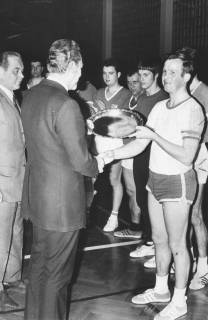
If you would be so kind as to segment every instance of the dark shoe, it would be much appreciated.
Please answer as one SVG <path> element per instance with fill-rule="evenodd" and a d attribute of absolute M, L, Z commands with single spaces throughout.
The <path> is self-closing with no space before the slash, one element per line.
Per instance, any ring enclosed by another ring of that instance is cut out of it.
<path fill-rule="evenodd" d="M 8 290 L 2 290 L 4 291 L 0 291 L 0 307 L 2 308 L 6 306 L 9 307 L 16 308 L 20 305 L 10 297 L 7 291 Z"/>
<path fill-rule="evenodd" d="M 123 239 L 121 238 L 134 239 L 141 239 L 142 237 L 142 231 L 135 231 L 128 229 L 124 229 L 119 231 L 114 232 L 114 236 Z"/>
<path fill-rule="evenodd" d="M 4 285 L 6 289 L 18 289 L 23 290 L 25 291 L 26 289 L 26 285 L 25 281 L 26 283 L 25 279 L 24 281 L 22 280 L 18 280 L 14 282 L 4 282 Z"/>

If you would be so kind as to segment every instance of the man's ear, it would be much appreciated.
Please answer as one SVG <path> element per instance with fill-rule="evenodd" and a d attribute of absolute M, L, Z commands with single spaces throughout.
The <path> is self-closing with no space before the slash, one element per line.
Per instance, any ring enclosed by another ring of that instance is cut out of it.
<path fill-rule="evenodd" d="M 190 80 L 191 78 L 191 77 L 190 73 L 185 73 L 184 76 L 184 78 L 187 84 Z"/>
<path fill-rule="evenodd" d="M 74 70 L 72 69 L 74 68 L 76 64 L 75 65 L 75 61 L 71 60 L 68 65 L 67 68 L 68 71 Z"/>
<path fill-rule="evenodd" d="M 118 78 L 120 78 L 121 74 L 121 72 L 118 72 Z"/>

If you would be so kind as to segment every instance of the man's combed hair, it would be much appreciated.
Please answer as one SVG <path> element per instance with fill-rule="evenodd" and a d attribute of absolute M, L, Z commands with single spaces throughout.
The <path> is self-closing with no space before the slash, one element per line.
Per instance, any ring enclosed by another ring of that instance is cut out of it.
<path fill-rule="evenodd" d="M 14 51 L 3 51 L 5 52 L 0 52 L 0 66 L 6 70 L 7 70 L 7 69 L 9 65 L 8 57 L 14 56 L 20 58 L 18 59 L 22 60 L 21 57 L 22 56 L 18 53 Z"/>
<path fill-rule="evenodd" d="M 47 63 L 48 71 L 52 73 L 64 73 L 66 70 L 70 62 L 73 61 L 77 63 L 82 59 L 79 45 L 73 40 L 65 39 L 61 39 L 54 42 L 53 42 L 49 50 L 48 61 Z"/>
<path fill-rule="evenodd" d="M 152 72 L 154 76 L 157 74 L 159 74 L 161 71 L 161 61 L 160 57 L 143 57 L 143 58 L 139 60 L 138 66 L 138 70 L 148 70 Z"/>
<path fill-rule="evenodd" d="M 138 68 L 136 65 L 134 66 L 129 67 L 126 73 L 127 76 L 130 77 L 134 75 L 134 74 L 138 74 Z"/>
<path fill-rule="evenodd" d="M 120 72 L 121 72 L 121 66 L 120 61 L 119 61 L 116 59 L 112 57 L 105 59 L 102 65 L 104 67 L 114 67 L 117 73 Z"/>
<path fill-rule="evenodd" d="M 185 48 L 178 49 L 174 52 L 168 55 L 166 59 L 167 60 L 175 59 L 179 59 L 182 61 L 183 65 L 183 74 L 185 73 L 189 73 L 191 76 L 192 79 L 195 75 L 196 74 L 194 66 L 194 61 L 196 53 L 196 51 L 195 50 L 188 47 L 183 47 Z"/>

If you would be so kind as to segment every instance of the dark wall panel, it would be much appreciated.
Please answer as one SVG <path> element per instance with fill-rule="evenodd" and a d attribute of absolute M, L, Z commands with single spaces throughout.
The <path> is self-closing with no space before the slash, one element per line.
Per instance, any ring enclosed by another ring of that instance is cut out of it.
<path fill-rule="evenodd" d="M 192 46 L 198 48 L 208 48 L 208 0 L 175 0 L 173 9 L 173 49 L 186 45 Z"/>
<path fill-rule="evenodd" d="M 112 41 L 113 55 L 119 57 L 123 59 L 127 59 L 131 60 L 136 58 L 142 54 L 153 54 L 151 53 L 159 54 L 160 36 L 160 0 L 113 0 L 113 39 Z"/>
<path fill-rule="evenodd" d="M 102 55 L 102 27 L 103 21 L 102 17 L 103 11 L 103 5 L 101 0 L 69 0 L 68 3 L 68 14 L 67 29 L 68 35 L 79 43 L 81 47 L 85 65 L 87 69 L 88 77 L 96 82 L 99 81 L 99 76 L 100 72 L 99 68 Z"/>
<path fill-rule="evenodd" d="M 7 0 L 7 7 L 3 6 L 0 2 L 0 26 L 1 30 L 0 37 L 0 50 L 14 50 L 18 51 L 22 54 L 25 61 L 30 60 L 30 58 L 39 57 L 46 58 L 48 49 L 52 41 L 58 38 L 65 36 L 66 32 L 65 25 L 66 27 L 66 0 Z"/>

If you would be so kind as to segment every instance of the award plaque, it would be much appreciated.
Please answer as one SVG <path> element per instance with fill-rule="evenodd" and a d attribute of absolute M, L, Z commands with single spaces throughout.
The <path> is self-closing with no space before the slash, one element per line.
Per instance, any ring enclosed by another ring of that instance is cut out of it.
<path fill-rule="evenodd" d="M 100 111 L 96 113 L 88 119 L 88 125 L 93 132 L 95 134 L 108 137 L 117 138 L 124 138 L 135 132 L 137 126 L 143 125 L 143 120 L 141 115 L 137 112 L 132 110 L 126 109 L 110 108 L 112 109 L 107 109 Z"/>

